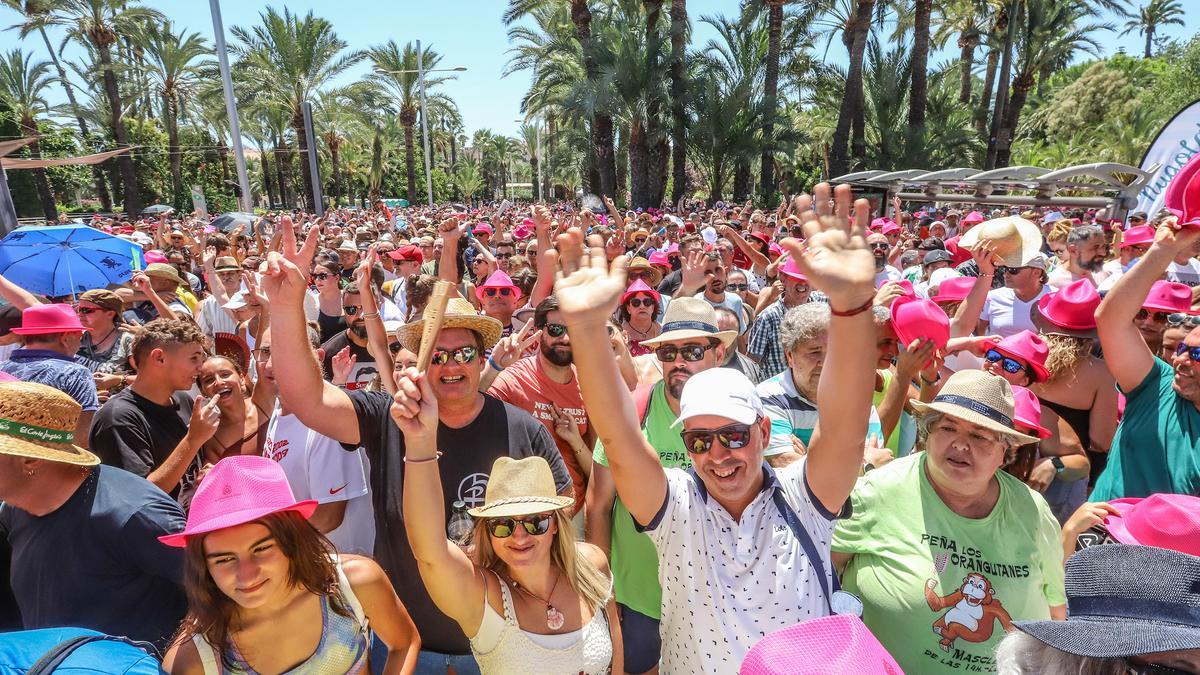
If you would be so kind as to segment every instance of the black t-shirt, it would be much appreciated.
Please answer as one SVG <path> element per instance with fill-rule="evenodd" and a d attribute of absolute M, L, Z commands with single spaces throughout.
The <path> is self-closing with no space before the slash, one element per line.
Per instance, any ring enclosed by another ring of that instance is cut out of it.
<path fill-rule="evenodd" d="M 334 356 L 344 348 L 348 346 L 352 354 L 357 358 L 344 387 L 348 390 L 364 389 L 370 384 L 378 373 L 378 366 L 367 348 L 358 346 L 349 339 L 346 331 L 342 331 L 324 343 L 321 347 L 324 351 L 322 366 L 326 379 L 332 378 L 333 372 L 332 364 Z"/>
<path fill-rule="evenodd" d="M 121 468 L 141 477 L 146 477 L 165 460 L 186 435 L 192 412 L 193 400 L 187 392 L 175 392 L 170 405 L 163 406 L 141 396 L 128 387 L 111 397 L 96 413 L 90 435 L 90 449 L 100 457 L 103 463 Z M 178 496 L 178 486 L 171 491 L 171 496 Z"/>
<path fill-rule="evenodd" d="M 404 464 L 404 438 L 388 413 L 392 398 L 385 393 L 356 391 L 349 393 L 356 412 L 361 440 L 370 462 L 370 484 L 376 522 L 375 557 L 388 575 L 421 635 L 422 647 L 441 653 L 470 654 L 469 641 L 455 622 L 438 610 L 425 588 L 407 538 L 402 511 Z M 559 492 L 569 494 L 572 482 L 561 455 L 545 426 L 520 409 L 485 394 L 485 402 L 478 416 L 467 426 L 457 429 L 438 424 L 438 449 L 445 453 L 438 464 L 443 488 L 445 517 L 448 523 L 454 501 L 462 500 L 471 508 L 482 505 L 489 473 L 495 460 L 503 456 L 518 458 L 541 455 L 550 464 Z"/>
<path fill-rule="evenodd" d="M 682 270 L 674 270 L 665 276 L 656 289 L 661 295 L 674 296 L 682 284 Z"/>
<path fill-rule="evenodd" d="M 326 342 L 340 332 L 345 330 L 347 326 L 344 315 L 331 316 L 319 311 L 317 320 L 321 342 Z"/>
<path fill-rule="evenodd" d="M 65 626 L 82 627 L 166 646 L 188 608 L 182 584 L 183 550 L 162 545 L 156 537 L 181 531 L 186 521 L 180 506 L 150 482 L 122 470 L 102 465 L 94 468 L 77 491 L 56 511 L 39 518 L 7 504 L 0 504 L 0 534 L 5 535 L 13 550 L 10 578 L 26 629 Z"/>

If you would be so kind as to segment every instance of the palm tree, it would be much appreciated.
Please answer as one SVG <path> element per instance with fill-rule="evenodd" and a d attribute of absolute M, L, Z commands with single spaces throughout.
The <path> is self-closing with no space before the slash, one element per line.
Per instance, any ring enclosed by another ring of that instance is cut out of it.
<path fill-rule="evenodd" d="M 990 10 L 989 5 L 996 0 L 944 0 L 939 3 L 935 29 L 932 39 L 933 47 L 940 49 L 948 44 L 952 38 L 956 40 L 956 45 L 959 49 L 959 88 L 958 101 L 967 104 L 971 103 L 972 87 L 972 74 L 975 64 L 975 51 L 981 44 L 984 33 L 982 26 Z"/>
<path fill-rule="evenodd" d="M 406 43 L 402 49 L 394 40 L 383 45 L 371 48 L 367 52 L 374 68 L 372 80 L 397 100 L 399 109 L 399 120 L 404 130 L 405 159 L 408 200 L 414 204 L 417 199 L 417 180 L 415 167 L 414 130 L 420 106 L 420 85 L 418 75 L 418 56 L 413 43 Z M 454 77 L 442 75 L 432 76 L 427 73 L 441 62 L 442 56 L 432 49 L 424 48 L 421 55 L 421 64 L 426 73 L 424 82 L 427 113 L 434 108 L 448 107 L 453 104 L 445 95 L 432 90 Z"/>
<path fill-rule="evenodd" d="M 330 190 L 334 205 L 342 203 L 345 192 L 341 158 L 342 151 L 350 138 L 365 135 L 364 116 L 361 111 L 369 109 L 370 102 L 378 99 L 379 91 L 368 82 L 358 82 L 351 86 L 349 91 L 343 94 L 324 92 L 319 96 L 314 112 L 314 122 L 317 126 L 316 134 L 323 142 L 330 158 L 332 190 Z"/>
<path fill-rule="evenodd" d="M 146 72 L 161 101 L 162 113 L 168 136 L 168 149 L 171 175 L 172 205 L 182 209 L 184 198 L 182 179 L 182 155 L 179 145 L 178 119 L 186 99 L 196 95 L 196 90 L 205 74 L 205 64 L 198 62 L 200 58 L 211 53 L 204 39 L 197 33 L 173 33 L 170 21 L 158 26 L 152 26 L 141 36 L 140 41 L 147 60 Z M 210 66 L 207 74 L 214 75 Z"/>
<path fill-rule="evenodd" d="M 531 172 L 532 182 L 534 186 L 532 190 L 533 197 L 536 198 L 538 193 L 538 187 L 536 183 L 538 174 L 539 156 L 539 147 L 540 133 L 536 125 L 525 123 L 520 127 L 520 141 L 524 144 L 525 154 L 529 163 Z"/>
<path fill-rule="evenodd" d="M 690 32 L 686 4 L 686 0 L 672 0 L 670 11 L 670 33 L 671 49 L 670 72 L 670 91 L 672 126 L 672 182 L 673 188 L 671 202 L 677 204 L 687 191 L 686 157 L 687 153 L 687 119 L 686 115 L 687 93 L 687 78 L 686 47 Z"/>
<path fill-rule="evenodd" d="M 46 24 L 66 26 L 68 32 L 67 39 L 93 48 L 100 68 L 110 116 L 109 120 L 115 141 L 119 147 L 128 147 L 128 139 L 122 120 L 124 108 L 113 61 L 112 46 L 120 40 L 135 34 L 147 24 L 165 21 L 165 17 L 156 10 L 131 4 L 126 0 L 55 0 Z M 123 208 L 127 214 L 136 214 L 141 212 L 141 197 L 133 161 L 127 152 L 116 157 L 124 190 Z"/>
<path fill-rule="evenodd" d="M 832 140 L 830 156 L 830 172 L 835 176 L 844 174 L 850 166 L 850 157 L 860 160 L 865 151 L 865 141 L 863 99 L 863 62 L 876 0 L 850 0 L 854 3 L 852 13 L 847 17 L 842 30 L 842 40 L 849 53 L 849 65 L 837 123 Z M 849 157 L 847 153 L 848 140 L 851 145 Z M 854 126 L 853 141 L 850 133 Z"/>
<path fill-rule="evenodd" d="M 31 56 L 18 49 L 13 49 L 0 60 L 0 105 L 9 109 L 17 121 L 24 137 L 38 138 L 37 117 L 48 110 L 45 94 L 53 78 L 50 74 L 51 64 L 47 61 L 30 61 Z M 46 220 L 53 221 L 57 216 L 55 201 L 44 169 L 34 169 L 34 181 Z M 34 140 L 28 147 L 32 158 L 41 159 L 38 141 Z"/>
<path fill-rule="evenodd" d="M 473 160 L 460 161 L 450 176 L 450 181 L 461 193 L 470 204 L 474 196 L 485 185 Z"/>
<path fill-rule="evenodd" d="M 908 124 L 914 137 L 919 138 L 924 134 L 928 91 L 928 62 L 930 49 L 931 33 L 930 25 L 933 8 L 933 0 L 914 0 L 914 38 L 911 59 L 912 71 L 909 97 Z"/>
<path fill-rule="evenodd" d="M 348 44 L 337 36 L 332 23 L 323 18 L 315 17 L 311 11 L 302 18 L 285 8 L 282 15 L 270 6 L 260 15 L 262 23 L 250 30 L 236 26 L 231 30 L 241 43 L 235 47 L 240 57 L 239 70 L 244 80 L 263 97 L 285 108 L 290 114 L 290 124 L 295 134 L 301 157 L 308 151 L 304 130 L 303 104 L 330 86 L 334 79 L 367 56 L 359 51 L 344 51 Z M 310 173 L 308 161 L 300 161 L 306 205 L 310 209 L 314 208 L 313 178 Z"/>
<path fill-rule="evenodd" d="M 1137 32 L 1145 35 L 1145 42 L 1144 57 L 1148 59 L 1152 56 L 1152 47 L 1157 30 L 1160 26 L 1171 25 L 1183 26 L 1184 11 L 1178 0 L 1150 0 L 1147 4 L 1141 7 L 1137 15 L 1131 18 L 1125 23 L 1122 35 L 1132 32 Z"/>
<path fill-rule="evenodd" d="M 84 148 L 92 145 L 92 136 L 87 122 L 81 112 L 74 89 L 60 60 L 48 37 L 45 27 L 54 0 L 0 0 L 1 4 L 23 14 L 26 19 L 23 23 L 12 26 L 10 29 L 18 29 L 22 40 L 30 33 L 36 30 L 42 39 L 52 62 L 58 74 L 58 80 L 62 85 L 67 96 L 71 115 L 74 116 L 79 127 Z M 112 198 L 99 165 L 91 165 L 93 183 L 103 211 L 112 211 Z"/>

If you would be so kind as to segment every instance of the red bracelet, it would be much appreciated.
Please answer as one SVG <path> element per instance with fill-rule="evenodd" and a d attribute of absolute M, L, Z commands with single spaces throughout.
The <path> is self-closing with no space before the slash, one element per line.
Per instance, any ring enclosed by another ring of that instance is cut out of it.
<path fill-rule="evenodd" d="M 838 317 L 849 317 L 857 315 L 866 311 L 872 307 L 874 302 L 874 298 L 871 298 L 862 305 L 851 310 L 842 312 L 833 308 L 832 304 L 830 304 L 831 314 Z"/>

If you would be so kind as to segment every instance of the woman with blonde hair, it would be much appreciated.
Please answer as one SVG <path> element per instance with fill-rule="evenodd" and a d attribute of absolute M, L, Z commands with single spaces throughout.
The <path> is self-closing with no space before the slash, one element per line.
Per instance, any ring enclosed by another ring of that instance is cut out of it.
<path fill-rule="evenodd" d="M 390 414 L 405 436 L 403 510 L 408 538 L 424 584 L 438 608 L 455 621 L 470 639 L 471 648 L 482 673 L 512 673 L 543 674 L 623 672 L 620 631 L 607 561 L 598 547 L 576 540 L 568 509 L 575 500 L 557 494 L 549 465 L 541 457 L 498 458 L 492 467 L 482 506 L 467 511 L 475 520 L 466 550 L 448 538 L 444 529 L 446 504 L 437 467 L 442 453 L 437 451 L 438 405 L 426 376 L 410 367 L 400 379 Z"/>

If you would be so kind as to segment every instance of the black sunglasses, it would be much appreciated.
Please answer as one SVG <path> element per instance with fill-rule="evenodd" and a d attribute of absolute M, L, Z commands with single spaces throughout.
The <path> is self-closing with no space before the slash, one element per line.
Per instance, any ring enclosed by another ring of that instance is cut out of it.
<path fill-rule="evenodd" d="M 869 247 L 874 250 L 884 250 L 889 249 L 891 245 L 886 242 L 876 242 L 869 244 Z"/>
<path fill-rule="evenodd" d="M 76 312 L 80 315 L 89 315 L 102 310 L 95 308 L 81 307 L 77 307 Z"/>
<path fill-rule="evenodd" d="M 1180 670 L 1171 667 L 1154 664 L 1148 664 L 1142 665 L 1131 663 L 1126 659 L 1127 672 L 1131 675 L 1191 675 L 1189 671 Z"/>
<path fill-rule="evenodd" d="M 677 355 L 682 355 L 684 361 L 691 362 L 697 362 L 703 359 L 706 351 L 712 348 L 712 346 L 692 345 L 685 345 L 681 347 L 673 345 L 664 345 L 655 349 L 654 352 L 659 360 L 663 362 L 668 363 L 675 361 Z"/>
<path fill-rule="evenodd" d="M 651 298 L 639 298 L 635 297 L 628 301 L 629 306 L 636 308 L 641 307 L 654 307 L 657 303 Z"/>
<path fill-rule="evenodd" d="M 396 355 L 404 348 L 402 344 L 398 342 L 394 343 L 390 343 L 388 347 L 389 351 L 392 355 Z"/>
<path fill-rule="evenodd" d="M 992 349 L 987 351 L 985 357 L 989 362 L 994 363 L 999 362 L 1004 370 L 1012 375 L 1026 370 L 1026 367 L 1016 360 L 1005 356 L 996 350 Z"/>
<path fill-rule="evenodd" d="M 507 297 L 512 295 L 512 289 L 505 287 L 503 288 L 489 287 L 483 289 L 485 297 L 496 297 L 497 295 Z"/>
<path fill-rule="evenodd" d="M 1191 360 L 1195 362 L 1200 362 L 1200 346 L 1189 347 L 1188 345 L 1181 343 L 1176 350 L 1176 355 L 1181 355 L 1186 352 Z"/>
<path fill-rule="evenodd" d="M 478 355 L 478 351 L 476 347 L 472 346 L 465 346 L 451 350 L 447 350 L 435 349 L 432 354 L 432 358 L 431 363 L 435 365 L 446 365 L 452 357 L 456 364 L 463 365 L 472 362 Z"/>
<path fill-rule="evenodd" d="M 313 280 L 319 281 L 323 281 L 328 279 L 335 275 L 328 273 L 322 272 L 320 273 L 315 273 L 311 275 Z"/>
<path fill-rule="evenodd" d="M 733 284 L 727 284 L 727 289 L 738 292 L 743 291 L 749 290 L 749 283 L 735 283 Z"/>
<path fill-rule="evenodd" d="M 1135 321 L 1143 321 L 1149 318 L 1155 323 L 1169 323 L 1172 313 L 1157 311 L 1152 311 L 1142 307 L 1135 316 Z"/>
<path fill-rule="evenodd" d="M 495 257 L 499 259 L 509 259 L 513 257 L 516 253 L 509 253 L 495 253 Z"/>
<path fill-rule="evenodd" d="M 556 338 L 561 337 L 567 333 L 567 328 L 564 324 L 548 323 L 541 328 L 551 337 Z"/>
<path fill-rule="evenodd" d="M 1169 326 L 1174 327 L 1184 326 L 1193 328 L 1200 325 L 1200 315 L 1192 315 L 1178 311 L 1167 316 L 1167 321 Z"/>
<path fill-rule="evenodd" d="M 344 313 L 348 316 L 355 316 L 363 310 L 361 306 L 343 306 Z"/>
<path fill-rule="evenodd" d="M 682 430 L 681 434 L 685 448 L 690 454 L 704 454 L 711 450 L 715 438 L 725 447 L 732 450 L 742 449 L 750 443 L 752 424 L 739 424 L 735 423 L 715 429 L 702 429 Z"/>
<path fill-rule="evenodd" d="M 542 514 L 534 516 L 501 518 L 490 519 L 485 522 L 491 535 L 497 538 L 508 538 L 514 533 L 518 524 L 522 526 L 529 535 L 537 536 L 545 534 L 549 530 L 552 519 L 552 514 Z"/>

